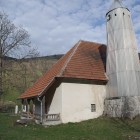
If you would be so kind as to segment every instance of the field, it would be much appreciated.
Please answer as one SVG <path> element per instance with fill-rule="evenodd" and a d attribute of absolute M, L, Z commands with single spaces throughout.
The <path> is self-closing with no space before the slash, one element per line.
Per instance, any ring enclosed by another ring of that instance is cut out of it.
<path fill-rule="evenodd" d="M 53 126 L 45 128 L 43 126 L 34 124 L 30 124 L 26 126 L 23 126 L 15 125 L 15 121 L 20 117 L 11 116 L 8 114 L 2 114 L 1 112 L 0 117 L 0 140 L 140 140 L 140 118 L 136 118 L 136 119 L 132 121 L 130 120 L 125 120 L 115 119 L 103 117 L 97 119 L 91 120 L 86 121 L 78 123 L 72 123 L 64 124 L 56 126 Z"/>

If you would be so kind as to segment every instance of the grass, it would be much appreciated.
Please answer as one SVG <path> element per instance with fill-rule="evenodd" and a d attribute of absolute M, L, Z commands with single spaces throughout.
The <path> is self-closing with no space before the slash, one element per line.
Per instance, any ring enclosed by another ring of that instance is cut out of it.
<path fill-rule="evenodd" d="M 92 120 L 85 121 L 80 123 L 72 123 L 64 124 L 56 126 L 53 126 L 45 128 L 41 125 L 31 124 L 27 126 L 24 126 L 14 125 L 14 123 L 18 117 L 7 115 L 9 114 L 0 114 L 0 140 L 51 140 L 134 140 L 135 137 L 140 137 L 140 118 L 138 118 L 132 121 L 128 120 L 123 121 L 119 119 L 115 119 L 107 118 L 103 117 Z M 132 137 L 132 139 L 130 138 L 128 137 Z"/>

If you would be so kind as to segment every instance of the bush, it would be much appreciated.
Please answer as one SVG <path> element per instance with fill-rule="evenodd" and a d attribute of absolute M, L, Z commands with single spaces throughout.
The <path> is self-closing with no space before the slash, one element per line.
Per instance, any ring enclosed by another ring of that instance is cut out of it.
<path fill-rule="evenodd" d="M 4 102 L 0 102 L 0 112 L 5 113 L 13 113 L 15 109 L 15 105 L 17 105 L 13 102 L 11 101 L 8 101 Z"/>

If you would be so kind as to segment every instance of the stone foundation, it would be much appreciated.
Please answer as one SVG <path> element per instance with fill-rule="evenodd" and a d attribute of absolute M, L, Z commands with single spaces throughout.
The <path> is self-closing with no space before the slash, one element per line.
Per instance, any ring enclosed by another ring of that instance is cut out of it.
<path fill-rule="evenodd" d="M 111 117 L 125 118 L 129 118 L 132 119 L 139 115 L 140 115 L 140 96 L 134 96 L 132 97 L 125 97 L 111 98 L 105 99 L 104 106 L 104 115 Z"/>

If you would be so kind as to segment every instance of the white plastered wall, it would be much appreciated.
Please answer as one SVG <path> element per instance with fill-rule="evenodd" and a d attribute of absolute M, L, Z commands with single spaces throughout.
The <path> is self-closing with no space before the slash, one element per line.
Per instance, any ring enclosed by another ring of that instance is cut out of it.
<path fill-rule="evenodd" d="M 67 83 L 63 83 L 61 84 L 62 88 L 62 113 L 61 118 L 63 123 L 72 122 L 79 122 L 85 120 L 96 118 L 102 115 L 103 114 L 104 106 L 104 100 L 106 97 L 106 90 L 105 85 L 99 85 L 85 84 Z M 91 112 L 91 104 L 95 104 L 96 106 L 96 112 Z"/>
<path fill-rule="evenodd" d="M 60 114 L 61 116 L 62 108 L 62 85 L 60 85 L 60 86 L 56 88 L 52 101 L 49 108 L 48 114 Z"/>

